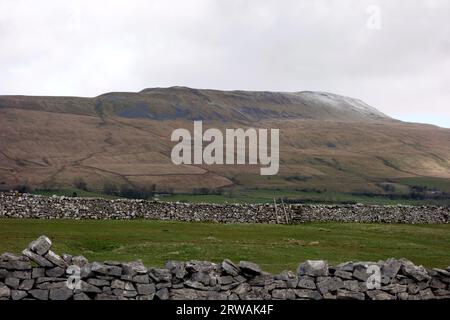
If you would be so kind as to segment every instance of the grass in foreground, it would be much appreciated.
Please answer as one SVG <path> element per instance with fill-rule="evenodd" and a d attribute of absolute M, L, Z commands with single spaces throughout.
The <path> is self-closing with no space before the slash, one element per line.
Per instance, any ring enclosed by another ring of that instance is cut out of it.
<path fill-rule="evenodd" d="M 307 259 L 327 259 L 331 264 L 352 260 L 375 261 L 392 257 L 400 258 L 405 257 L 416 263 L 431 267 L 446 267 L 450 265 L 450 225 L 349 224 L 337 223 L 311 223 L 299 225 L 229 224 L 168 222 L 145 220 L 121 221 L 0 219 L 0 252 L 8 251 L 18 253 L 24 249 L 30 241 L 43 234 L 49 236 L 54 242 L 53 250 L 61 254 L 66 252 L 75 255 L 82 254 L 92 261 L 114 260 L 125 261 L 140 259 L 148 266 L 163 266 L 167 260 L 189 260 L 194 259 L 220 262 L 227 257 L 234 261 L 247 260 L 259 263 L 266 271 L 279 272 L 285 269 L 296 270 L 299 263 Z"/>

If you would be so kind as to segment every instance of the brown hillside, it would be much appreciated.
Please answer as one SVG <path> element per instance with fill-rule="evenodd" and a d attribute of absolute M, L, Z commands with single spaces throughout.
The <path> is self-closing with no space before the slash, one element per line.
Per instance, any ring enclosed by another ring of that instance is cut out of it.
<path fill-rule="evenodd" d="M 395 178 L 420 176 L 450 178 L 450 130 L 433 126 L 400 122 L 390 118 L 358 100 L 326 93 L 303 92 L 285 93 L 204 90 L 176 87 L 147 89 L 137 93 L 110 93 L 95 98 L 0 96 L 0 187 L 6 188 L 24 183 L 37 187 L 70 187 L 77 177 L 82 177 L 91 189 L 101 189 L 105 182 L 138 186 L 156 185 L 158 189 L 171 188 L 180 191 L 203 187 L 215 188 L 239 184 L 246 187 L 278 187 L 323 188 L 340 191 L 380 191 L 378 184 Z M 193 119 L 204 119 L 204 127 L 230 128 L 247 127 L 280 128 L 280 173 L 272 178 L 259 176 L 259 166 L 212 166 L 202 165 L 176 166 L 171 163 L 170 153 L 174 144 L 170 140 L 171 130 L 182 127 L 191 130 Z"/>

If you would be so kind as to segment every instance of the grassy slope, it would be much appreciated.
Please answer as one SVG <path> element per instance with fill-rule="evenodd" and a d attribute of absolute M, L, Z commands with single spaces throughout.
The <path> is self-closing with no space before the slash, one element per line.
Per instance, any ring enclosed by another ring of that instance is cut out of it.
<path fill-rule="evenodd" d="M 22 220 L 2 219 L 0 223 L 0 251 L 20 252 L 28 243 L 39 235 L 46 234 L 54 240 L 54 250 L 59 253 L 83 254 L 90 259 L 126 261 L 141 258 L 148 266 L 161 266 L 168 260 L 179 260 L 198 259 L 219 262 L 226 258 L 230 258 L 235 261 L 246 260 L 257 262 L 267 271 L 277 272 L 286 269 L 295 270 L 299 262 L 308 259 L 327 259 L 333 263 L 351 260 L 369 260 L 374 261 L 391 257 L 405 257 L 416 263 L 431 267 L 447 267 L 450 263 L 450 225 L 406 225 L 315 223 L 292 226 L 253 224 L 232 225 L 151 221 L 86 221 L 64 220 Z"/>
<path fill-rule="evenodd" d="M 192 121 L 160 121 L 148 119 L 133 119 L 111 116 L 105 117 L 9 108 L 0 108 L 0 131 L 7 139 L 0 139 L 0 186 L 11 187 L 26 183 L 37 188 L 72 188 L 75 180 L 81 178 L 85 180 L 90 190 L 101 190 L 106 182 L 117 185 L 156 186 L 158 190 L 173 190 L 177 192 L 189 192 L 193 188 L 204 188 L 213 189 L 232 185 L 237 188 L 298 189 L 317 189 L 335 192 L 355 193 L 367 192 L 378 193 L 383 191 L 377 184 L 403 178 L 423 176 L 448 178 L 441 182 L 448 190 L 450 166 L 450 130 L 421 125 L 394 122 L 372 123 L 352 123 L 298 119 L 265 121 L 245 124 L 240 122 L 205 123 L 204 128 L 215 127 L 219 129 L 255 126 L 266 128 L 280 128 L 280 173 L 273 177 L 260 176 L 259 166 L 229 165 L 195 165 L 179 167 L 172 164 L 170 154 L 174 143 L 169 140 L 174 128 L 192 129 Z"/>

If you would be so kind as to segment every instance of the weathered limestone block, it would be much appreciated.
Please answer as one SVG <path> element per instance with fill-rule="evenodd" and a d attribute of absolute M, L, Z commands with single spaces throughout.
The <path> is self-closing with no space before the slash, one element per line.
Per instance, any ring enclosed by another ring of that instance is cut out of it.
<path fill-rule="evenodd" d="M 137 287 L 137 292 L 141 295 L 150 295 L 155 293 L 156 291 L 155 285 L 153 283 L 151 284 L 143 284 L 139 283 L 135 286 Z"/>
<path fill-rule="evenodd" d="M 50 300 L 66 300 L 70 299 L 73 295 L 73 291 L 70 289 L 66 287 L 62 287 L 64 288 L 59 288 L 51 289 L 49 295 Z"/>
<path fill-rule="evenodd" d="M 219 284 L 223 285 L 227 285 L 233 283 L 234 279 L 232 276 L 223 276 L 219 277 L 219 281 L 218 279 Z M 253 285 L 258 285 L 254 283 Z M 264 285 L 264 284 L 265 283 L 261 284 Z"/>
<path fill-rule="evenodd" d="M 407 291 L 407 287 L 406 285 L 396 284 L 389 284 L 391 285 L 383 286 L 380 289 L 384 291 L 386 291 L 394 295 L 398 293 L 405 292 Z"/>
<path fill-rule="evenodd" d="M 28 291 L 35 299 L 40 300 L 48 300 L 49 296 L 49 290 L 38 289 L 35 289 Z"/>
<path fill-rule="evenodd" d="M 139 295 L 137 298 L 137 300 L 153 300 L 155 295 L 153 294 L 149 294 L 151 295 Z"/>
<path fill-rule="evenodd" d="M 64 275 L 66 270 L 60 267 L 53 267 L 55 268 L 47 269 L 45 273 L 47 277 L 60 277 Z"/>
<path fill-rule="evenodd" d="M 402 265 L 402 264 L 399 260 L 393 259 L 387 259 L 381 266 L 381 273 L 382 277 L 384 277 L 389 280 L 388 281 L 383 283 L 387 284 L 391 282 L 396 276 L 400 269 Z"/>
<path fill-rule="evenodd" d="M 43 235 L 38 238 L 30 243 L 28 248 L 33 252 L 41 256 L 45 255 L 48 251 L 51 248 L 52 244 L 51 240 L 46 236 Z"/>
<path fill-rule="evenodd" d="M 196 273 L 192 273 L 190 279 L 191 280 L 194 282 L 199 282 L 204 285 L 207 286 L 209 286 L 211 282 L 215 279 L 215 277 L 208 273 L 202 272 L 194 272 Z M 217 284 L 217 279 L 216 282 Z"/>
<path fill-rule="evenodd" d="M 337 277 L 342 278 L 340 279 L 351 280 L 353 278 L 353 274 L 350 272 L 341 270 L 337 270 L 336 272 L 335 270 L 334 276 Z"/>
<path fill-rule="evenodd" d="M 402 260 L 401 270 L 404 275 L 411 277 L 419 281 L 428 280 L 431 278 L 428 274 L 427 270 L 422 266 L 417 266 L 412 263 L 412 262 L 405 259 Z"/>
<path fill-rule="evenodd" d="M 344 286 L 343 282 L 340 278 L 336 277 L 326 277 L 320 281 L 317 278 L 317 287 L 319 291 L 322 295 L 329 292 L 333 292 L 343 287 Z"/>
<path fill-rule="evenodd" d="M 135 290 L 124 290 L 123 295 L 124 297 L 129 298 L 133 298 L 137 296 L 137 291 Z"/>
<path fill-rule="evenodd" d="M 47 290 L 52 289 L 66 288 L 66 282 L 62 281 L 58 282 L 46 282 L 40 283 L 35 285 L 35 288 L 39 289 L 43 289 Z"/>
<path fill-rule="evenodd" d="M 76 289 L 75 292 L 77 293 L 81 292 L 88 293 L 101 293 L 102 291 L 102 290 L 95 286 L 84 281 L 85 280 L 80 280 L 80 289 Z"/>
<path fill-rule="evenodd" d="M 221 265 L 223 269 L 226 273 L 230 275 L 235 276 L 239 275 L 240 271 L 239 269 L 231 260 L 225 259 L 222 263 Z"/>
<path fill-rule="evenodd" d="M 96 262 L 93 262 L 91 266 L 91 270 L 96 273 L 103 274 L 103 275 L 120 276 L 122 273 L 122 268 L 118 266 L 114 265 L 109 265 Z"/>
<path fill-rule="evenodd" d="M 401 292 L 397 294 L 397 299 L 400 300 L 408 300 L 409 296 L 410 295 L 406 292 Z"/>
<path fill-rule="evenodd" d="M 0 268 L 11 270 L 27 270 L 31 269 L 31 264 L 29 259 L 25 257 L 21 256 L 19 256 L 9 253 L 5 253 L 0 255 Z"/>
<path fill-rule="evenodd" d="M 172 283 L 170 282 L 159 282 L 161 283 L 156 283 L 156 289 L 166 288 L 170 288 L 172 287 Z M 209 288 L 206 289 L 210 290 Z"/>
<path fill-rule="evenodd" d="M 348 291 L 357 292 L 362 291 L 360 290 L 361 288 L 359 282 L 356 280 L 345 280 L 347 281 L 343 281 L 343 289 L 344 289 Z"/>
<path fill-rule="evenodd" d="M 140 261 L 135 261 L 122 264 L 123 270 L 123 274 L 125 275 L 129 275 L 133 277 L 133 276 L 147 274 L 148 270 L 147 269 L 143 264 L 142 261 L 138 260 Z"/>
<path fill-rule="evenodd" d="M 27 296 L 27 292 L 22 290 L 11 290 L 11 296 L 12 300 L 21 300 Z"/>
<path fill-rule="evenodd" d="M 429 288 L 427 288 L 427 289 L 419 291 L 419 295 L 421 300 L 429 300 L 435 298 L 435 297 L 431 289 Z"/>
<path fill-rule="evenodd" d="M 33 280 L 35 278 L 44 277 L 45 275 L 45 268 L 33 268 L 32 271 L 32 276 Z"/>
<path fill-rule="evenodd" d="M 359 292 L 354 292 L 346 290 L 340 289 L 337 290 L 336 299 L 341 300 L 365 300 L 365 296 L 363 293 Z"/>
<path fill-rule="evenodd" d="M 172 276 L 171 272 L 167 269 L 151 268 L 149 271 L 149 275 L 154 281 L 159 282 L 167 282 L 171 281 L 172 277 Z"/>
<path fill-rule="evenodd" d="M 73 256 L 68 254 L 64 254 L 61 256 L 64 261 L 67 265 L 71 265 L 73 264 L 72 261 Z"/>
<path fill-rule="evenodd" d="M 298 266 L 298 274 L 301 276 L 305 276 L 303 275 L 316 277 L 319 276 L 327 276 L 328 274 L 328 264 L 326 261 L 322 260 L 308 260 Z"/>
<path fill-rule="evenodd" d="M 306 276 L 300 276 L 299 279 L 297 287 L 299 288 L 308 289 L 316 289 L 316 285 L 313 278 Z"/>
<path fill-rule="evenodd" d="M 395 300 L 396 297 L 395 296 L 385 292 L 381 290 L 369 290 L 365 293 L 373 300 Z"/>
<path fill-rule="evenodd" d="M 272 299 L 277 300 L 294 300 L 296 296 L 295 291 L 292 289 L 276 289 L 272 291 Z"/>
<path fill-rule="evenodd" d="M 5 285 L 4 284 L 0 282 L 0 298 L 9 298 L 11 296 L 11 292 L 10 288 Z"/>
<path fill-rule="evenodd" d="M 32 289 L 35 281 L 34 279 L 24 279 L 26 280 L 22 280 L 21 284 L 19 286 L 19 290 L 23 290 L 27 291 Z"/>
<path fill-rule="evenodd" d="M 232 291 L 238 295 L 239 296 L 244 294 L 250 291 L 251 290 L 251 286 L 247 283 L 242 283 L 234 289 Z"/>
<path fill-rule="evenodd" d="M 125 289 L 125 282 L 117 279 L 116 279 L 111 282 L 111 288 L 116 289 Z"/>
<path fill-rule="evenodd" d="M 62 268 L 66 269 L 68 265 L 67 263 L 62 257 L 53 252 L 54 251 L 49 250 L 45 255 L 44 257 L 49 261 L 55 265 Z"/>
<path fill-rule="evenodd" d="M 245 273 L 251 275 L 257 275 L 261 274 L 262 270 L 261 270 L 260 266 L 254 263 L 246 261 L 240 261 L 239 266 L 240 269 Z"/>
<path fill-rule="evenodd" d="M 434 278 L 430 280 L 429 285 L 431 288 L 440 289 L 445 289 L 447 288 L 447 284 L 435 278 Z"/>
<path fill-rule="evenodd" d="M 35 253 L 28 249 L 26 249 L 21 253 L 33 261 L 37 264 L 42 267 L 53 267 L 54 265 L 52 263 L 42 256 Z"/>
<path fill-rule="evenodd" d="M 167 288 L 163 288 L 159 290 L 158 290 L 155 295 L 159 300 L 168 300 L 169 298 L 169 290 Z"/>
<path fill-rule="evenodd" d="M 131 281 L 138 283 L 145 284 L 146 284 L 150 283 L 150 279 L 148 274 L 144 274 L 140 275 L 136 275 L 132 277 Z"/>
<path fill-rule="evenodd" d="M 420 289 L 418 284 L 416 283 L 412 283 L 407 285 L 407 292 L 412 295 L 414 295 L 418 293 Z"/>
<path fill-rule="evenodd" d="M 49 277 L 39 277 L 41 278 L 36 278 L 36 284 L 47 282 L 66 282 L 67 280 L 67 278 L 63 278 Z"/>
<path fill-rule="evenodd" d="M 341 271 L 348 272 L 352 273 L 354 269 L 354 263 L 352 262 L 345 262 L 340 264 L 338 264 L 335 268 L 334 266 L 335 271 Z"/>
<path fill-rule="evenodd" d="M 74 265 L 75 265 L 81 268 L 82 267 L 88 263 L 88 260 L 83 256 L 74 256 L 76 257 L 71 257 L 71 264 Z"/>
<path fill-rule="evenodd" d="M 8 270 L 4 269 L 0 269 L 0 279 L 4 279 L 9 276 L 10 272 Z"/>
<path fill-rule="evenodd" d="M 366 282 L 368 278 L 369 278 L 371 274 L 368 271 L 368 265 L 364 263 L 354 264 L 353 278 L 363 282 Z"/>
<path fill-rule="evenodd" d="M 93 285 L 97 287 L 110 286 L 111 284 L 111 282 L 107 280 L 100 279 L 94 278 L 89 278 L 91 279 L 87 279 L 87 283 Z"/>
<path fill-rule="evenodd" d="M 173 300 L 227 300 L 228 296 L 227 293 L 222 292 L 206 291 L 200 291 L 187 288 L 182 289 L 176 289 L 170 291 L 170 299 Z"/>
<path fill-rule="evenodd" d="M 294 289 L 294 292 L 297 297 L 303 299 L 307 299 L 318 300 L 322 299 L 322 295 L 317 291 L 316 290 L 304 289 Z"/>
<path fill-rule="evenodd" d="M 31 279 L 31 275 L 32 275 L 30 270 L 21 270 L 17 271 L 14 271 L 10 272 L 10 276 L 15 278 L 22 279 Z"/>
<path fill-rule="evenodd" d="M 20 281 L 18 278 L 9 277 L 5 279 L 5 284 L 9 287 L 13 289 L 18 289 Z"/>
<path fill-rule="evenodd" d="M 73 295 L 73 299 L 76 300 L 91 300 L 88 295 L 82 292 L 81 293 L 77 293 Z"/>
<path fill-rule="evenodd" d="M 437 296 L 447 296 L 447 298 L 450 298 L 450 290 L 438 289 L 434 291 L 434 295 Z"/>
<path fill-rule="evenodd" d="M 270 300 L 271 298 L 271 296 L 269 292 L 263 288 L 261 287 L 253 287 L 251 291 L 247 293 L 247 296 L 244 295 L 244 299 L 255 300 Z M 295 292 L 293 296 L 292 294 L 292 298 L 295 299 Z"/>
<path fill-rule="evenodd" d="M 299 282 L 298 275 L 291 271 L 285 270 L 278 275 L 273 276 L 274 279 L 277 280 L 281 280 L 285 282 L 287 288 L 288 288 L 292 289 L 297 288 L 298 282 Z"/>
<path fill-rule="evenodd" d="M 102 294 L 99 294 L 95 295 L 95 300 L 120 300 L 120 297 L 114 295 L 101 293 Z"/>
<path fill-rule="evenodd" d="M 170 261 L 166 263 L 166 269 L 170 270 L 173 275 L 177 278 L 179 279 L 183 279 L 186 275 L 187 273 L 184 262 L 172 261 Z"/>

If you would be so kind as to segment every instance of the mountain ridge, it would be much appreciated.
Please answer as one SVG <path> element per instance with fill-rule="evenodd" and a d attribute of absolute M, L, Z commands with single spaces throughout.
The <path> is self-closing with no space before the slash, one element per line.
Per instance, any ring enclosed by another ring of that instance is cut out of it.
<path fill-rule="evenodd" d="M 230 121 L 237 120 L 254 122 L 264 119 L 298 118 L 341 121 L 383 121 L 391 118 L 358 99 L 324 92 L 301 91 L 297 92 L 247 91 L 238 90 L 226 91 L 207 89 L 198 89 L 180 86 L 165 88 L 147 88 L 137 92 L 110 92 L 91 98 L 84 97 L 18 96 L 0 96 L 0 108 L 25 108 L 34 110 L 96 115 L 101 108 L 103 113 L 132 118 L 149 118 L 159 120 L 172 120 L 177 119 Z"/>

